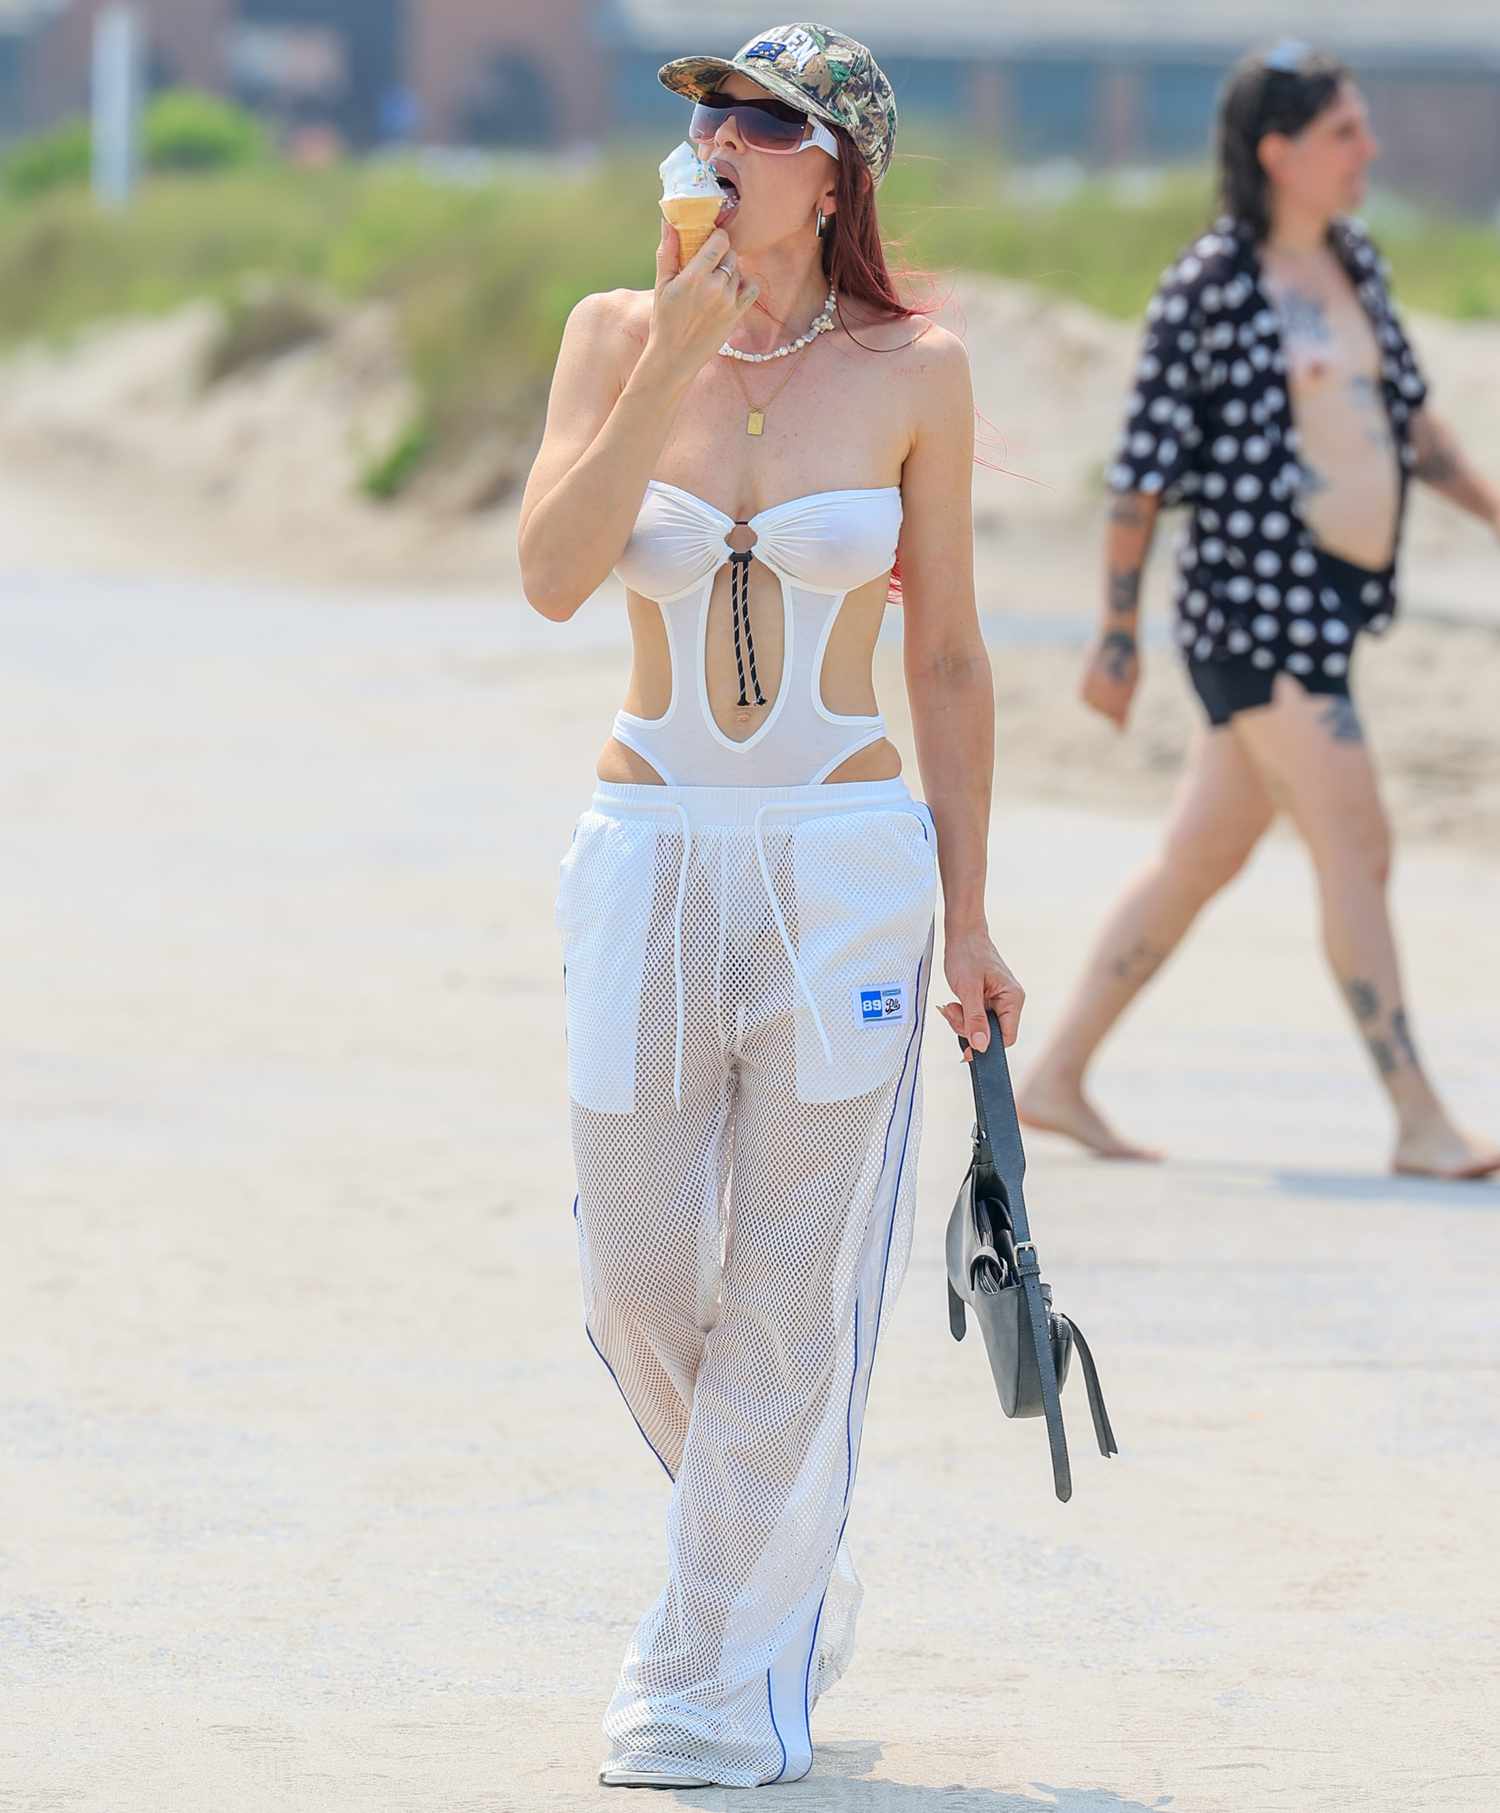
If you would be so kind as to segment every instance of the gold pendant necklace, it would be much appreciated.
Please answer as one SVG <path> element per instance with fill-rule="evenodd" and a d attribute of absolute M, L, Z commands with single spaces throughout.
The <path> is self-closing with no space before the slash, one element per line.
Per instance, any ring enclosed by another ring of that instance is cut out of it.
<path fill-rule="evenodd" d="M 762 405 L 756 405 L 750 394 L 737 363 L 731 363 L 730 369 L 744 397 L 747 408 L 745 431 L 748 436 L 759 437 L 764 434 L 766 415 L 768 409 L 790 382 L 796 371 L 795 365 L 768 399 Z"/>

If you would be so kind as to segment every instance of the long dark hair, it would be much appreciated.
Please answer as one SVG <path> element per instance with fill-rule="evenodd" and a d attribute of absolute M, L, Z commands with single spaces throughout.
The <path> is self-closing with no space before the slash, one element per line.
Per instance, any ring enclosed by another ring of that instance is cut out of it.
<path fill-rule="evenodd" d="M 1246 56 L 1231 72 L 1220 98 L 1216 135 L 1220 207 L 1248 228 L 1257 243 L 1271 230 L 1269 180 L 1257 154 L 1261 139 L 1274 132 L 1296 137 L 1333 102 L 1341 85 L 1350 78 L 1350 70 L 1335 58 L 1300 44 L 1287 44 Z"/>

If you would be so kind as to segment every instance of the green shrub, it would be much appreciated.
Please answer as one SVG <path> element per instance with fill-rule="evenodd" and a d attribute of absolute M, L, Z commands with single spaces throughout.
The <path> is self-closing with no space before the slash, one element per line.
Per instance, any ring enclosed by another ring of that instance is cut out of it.
<path fill-rule="evenodd" d="M 257 118 L 246 110 L 207 93 L 178 88 L 162 94 L 147 108 L 143 123 L 143 154 L 148 169 L 161 172 L 200 172 L 235 168 L 261 161 L 268 152 L 267 134 Z"/>
<path fill-rule="evenodd" d="M 54 190 L 86 183 L 91 175 L 91 131 L 87 121 L 80 119 L 68 122 L 50 131 L 20 142 L 8 152 L 0 166 L 0 187 L 19 200 L 34 199 Z"/>
<path fill-rule="evenodd" d="M 419 417 L 404 428 L 387 451 L 368 464 L 361 476 L 360 485 L 365 495 L 376 502 L 389 502 L 399 497 L 433 448 L 433 434 L 427 419 Z"/>
<path fill-rule="evenodd" d="M 160 95 L 145 111 L 142 126 L 142 158 L 148 171 L 166 173 L 204 173 L 238 168 L 265 160 L 269 149 L 267 133 L 253 114 L 208 94 L 180 88 Z M 18 201 L 34 199 L 56 190 L 87 184 L 92 172 L 92 133 L 89 121 L 82 117 L 17 143 L 0 162 L 0 188 Z"/>
<path fill-rule="evenodd" d="M 342 163 L 322 170 L 292 170 L 271 158 L 214 174 L 164 173 L 145 185 L 132 209 L 106 214 L 78 187 L 41 182 L 34 201 L 0 193 L 0 347 L 40 335 L 56 340 L 102 319 L 159 312 L 198 298 L 223 303 L 230 318 L 210 371 L 220 375 L 291 348 L 319 331 L 322 300 L 383 300 L 395 314 L 421 410 L 389 447 L 373 450 L 361 483 L 370 497 L 397 498 L 424 464 L 484 467 L 488 448 L 507 439 L 524 452 L 538 433 L 562 326 L 574 302 L 591 291 L 651 285 L 659 222 L 655 168 L 661 145 L 615 144 L 592 167 L 498 158 L 487 180 L 453 183 L 414 159 Z M 1211 215 L 1207 170 L 1172 174 L 1128 206 L 1104 181 L 1086 180 L 1059 196 L 1031 200 L 991 156 L 899 157 L 881 197 L 881 223 L 902 261 L 937 273 L 940 293 L 956 268 L 1021 278 L 1135 323 L 1167 261 Z M 1405 307 L 1474 319 L 1500 319 L 1500 271 L 1494 228 L 1425 210 L 1411 218 L 1370 209 L 1372 224 L 1395 269 L 1397 298 Z"/>

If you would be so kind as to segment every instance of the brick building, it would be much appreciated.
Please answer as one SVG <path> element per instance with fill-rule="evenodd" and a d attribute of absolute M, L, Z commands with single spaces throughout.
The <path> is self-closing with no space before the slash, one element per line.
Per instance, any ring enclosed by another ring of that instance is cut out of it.
<path fill-rule="evenodd" d="M 609 90 L 609 46 L 601 0 L 133 0 L 145 26 L 152 84 L 185 83 L 239 96 L 275 115 L 329 120 L 356 144 L 412 134 L 433 142 L 552 143 L 599 137 Z M 14 99 L 0 130 L 7 137 L 80 112 L 87 108 L 94 22 L 109 0 L 63 0 L 58 10 L 17 28 L 22 43 Z"/>
<path fill-rule="evenodd" d="M 465 120 L 478 120 L 490 140 L 523 142 L 527 137 L 554 143 L 597 140 L 608 131 L 612 59 L 607 24 L 611 9 L 593 0 L 412 0 L 409 34 L 410 76 L 426 136 L 439 142 L 461 136 Z"/>
<path fill-rule="evenodd" d="M 74 0 L 34 27 L 28 37 L 22 80 L 23 119 L 16 123 L 27 129 L 84 111 L 87 107 L 94 23 L 106 0 Z M 139 10 L 148 22 L 151 73 L 158 82 L 174 81 L 215 90 L 225 87 L 227 31 L 233 12 L 233 0 L 140 0 Z"/>

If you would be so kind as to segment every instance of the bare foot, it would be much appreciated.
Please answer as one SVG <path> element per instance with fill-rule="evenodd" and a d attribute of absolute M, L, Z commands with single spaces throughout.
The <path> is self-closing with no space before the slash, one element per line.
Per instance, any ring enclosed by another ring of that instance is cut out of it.
<path fill-rule="evenodd" d="M 1483 1179 L 1500 1171 L 1500 1147 L 1466 1134 L 1442 1117 L 1410 1130 L 1399 1138 L 1391 1166 L 1395 1174 L 1423 1176 L 1455 1181 Z"/>
<path fill-rule="evenodd" d="M 1069 1137 L 1104 1159 L 1159 1163 L 1163 1155 L 1159 1151 L 1131 1143 L 1115 1132 L 1086 1098 L 1079 1084 L 1050 1078 L 1038 1071 L 1026 1080 L 1017 1097 L 1018 1117 L 1024 1126 Z"/>

